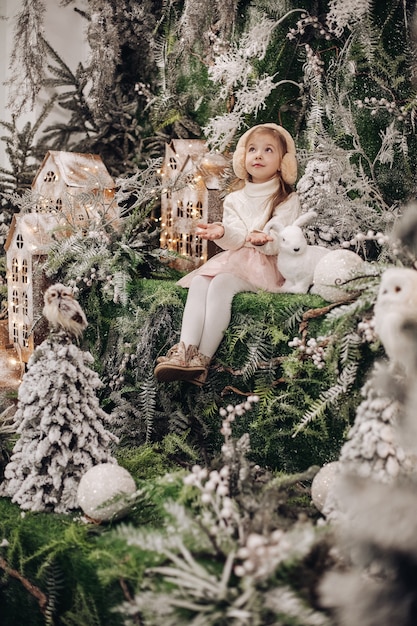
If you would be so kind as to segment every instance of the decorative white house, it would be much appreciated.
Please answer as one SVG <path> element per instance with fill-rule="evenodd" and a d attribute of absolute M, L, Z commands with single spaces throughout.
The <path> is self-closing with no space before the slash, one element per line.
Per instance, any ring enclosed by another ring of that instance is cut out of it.
<path fill-rule="evenodd" d="M 47 331 L 46 322 L 41 319 L 43 304 L 43 293 L 50 283 L 44 273 L 43 266 L 53 239 L 53 233 L 60 237 L 66 236 L 74 229 L 83 229 L 89 223 L 102 220 L 110 221 L 115 227 L 118 223 L 118 210 L 114 198 L 114 183 L 99 156 L 95 155 L 65 152 L 49 151 L 46 156 L 32 183 L 33 205 L 31 210 L 16 214 L 13 218 L 5 245 L 7 268 L 9 340 L 15 347 L 22 361 L 27 362 L 35 347 L 45 339 Z"/>
<path fill-rule="evenodd" d="M 32 183 L 32 188 L 36 201 L 35 211 L 55 211 L 64 215 L 69 224 L 77 228 L 94 220 L 115 222 L 119 218 L 118 209 L 114 200 L 115 184 L 99 155 L 49 150 L 46 155 Z"/>
<path fill-rule="evenodd" d="M 195 234 L 196 226 L 199 221 L 207 222 L 220 221 L 222 217 L 221 175 L 230 164 L 222 154 L 210 153 L 204 140 L 174 139 L 170 144 L 166 144 L 164 161 L 161 170 L 161 175 L 167 186 L 161 197 L 161 226 L 160 243 L 161 247 L 178 253 L 181 258 L 176 265 L 179 269 L 192 269 L 198 267 L 219 250 L 215 243 L 202 240 Z"/>

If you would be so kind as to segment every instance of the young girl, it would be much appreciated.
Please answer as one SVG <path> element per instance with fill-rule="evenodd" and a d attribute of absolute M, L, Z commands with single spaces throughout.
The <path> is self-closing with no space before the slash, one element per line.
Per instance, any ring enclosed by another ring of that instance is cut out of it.
<path fill-rule="evenodd" d="M 277 293 L 284 281 L 277 268 L 277 252 L 276 233 L 265 234 L 262 229 L 272 216 L 278 216 L 283 225 L 290 225 L 300 213 L 299 197 L 292 188 L 297 176 L 297 165 L 294 140 L 284 128 L 273 123 L 268 123 L 255 126 L 244 133 L 238 142 L 233 157 L 233 168 L 237 178 L 245 182 L 242 188 L 229 194 L 224 201 L 223 219 L 221 223 L 198 224 L 197 233 L 202 239 L 213 240 L 224 250 L 210 259 L 204 264 L 181 279 L 178 284 L 189 289 L 183 316 L 180 342 L 171 348 L 166 356 L 158 358 L 154 374 L 159 381 L 186 380 L 201 386 L 206 380 L 209 364 L 221 341 L 230 321 L 233 296 L 239 292 L 264 290 Z"/>

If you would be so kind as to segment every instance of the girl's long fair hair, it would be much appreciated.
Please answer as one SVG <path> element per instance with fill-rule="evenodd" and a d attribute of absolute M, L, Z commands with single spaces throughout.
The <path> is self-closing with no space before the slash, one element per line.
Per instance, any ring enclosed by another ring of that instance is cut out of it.
<path fill-rule="evenodd" d="M 287 143 L 284 137 L 276 129 L 265 127 L 255 128 L 249 135 L 245 144 L 248 145 L 251 138 L 257 134 L 267 134 L 274 138 L 280 152 L 281 160 L 287 152 Z M 278 176 L 280 180 L 280 184 L 277 190 L 270 199 L 270 217 L 271 217 L 275 208 L 281 203 L 286 200 L 289 195 L 293 192 L 294 188 L 283 180 L 279 171 Z"/>

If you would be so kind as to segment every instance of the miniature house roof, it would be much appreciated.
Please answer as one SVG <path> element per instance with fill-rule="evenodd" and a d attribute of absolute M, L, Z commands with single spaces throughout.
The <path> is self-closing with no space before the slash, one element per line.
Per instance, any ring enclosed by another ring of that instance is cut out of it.
<path fill-rule="evenodd" d="M 175 157 L 177 161 L 177 173 L 181 172 L 196 171 L 201 175 L 207 189 L 220 189 L 220 177 L 225 168 L 231 164 L 222 154 L 210 152 L 204 140 L 188 139 L 173 139 L 170 144 L 166 146 L 166 158 Z"/>
<path fill-rule="evenodd" d="M 204 140 L 192 139 L 172 139 L 171 144 L 172 150 L 179 156 L 182 161 L 189 157 L 194 161 L 201 159 L 208 151 L 206 142 Z"/>
<path fill-rule="evenodd" d="M 57 214 L 51 213 L 23 213 L 25 214 L 14 215 L 10 227 L 7 239 L 4 246 L 7 252 L 15 240 L 15 236 L 20 234 L 22 238 L 22 245 L 17 247 L 25 247 L 29 246 L 31 254 L 39 255 L 46 254 L 51 243 L 51 233 L 59 224 L 59 219 Z"/>
<path fill-rule="evenodd" d="M 100 156 L 93 154 L 49 150 L 46 154 L 42 163 L 32 183 L 32 188 L 37 187 L 39 183 L 38 179 L 43 171 L 52 170 L 57 176 L 61 178 L 67 187 L 72 187 L 99 186 L 102 188 L 113 189 L 115 184 Z"/>

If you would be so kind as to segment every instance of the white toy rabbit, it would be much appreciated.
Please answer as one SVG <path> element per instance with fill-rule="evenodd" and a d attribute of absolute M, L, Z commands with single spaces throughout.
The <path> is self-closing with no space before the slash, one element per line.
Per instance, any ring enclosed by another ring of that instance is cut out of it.
<path fill-rule="evenodd" d="M 310 211 L 298 217 L 292 225 L 284 227 L 275 216 L 265 225 L 265 231 L 275 230 L 278 234 L 277 239 L 279 246 L 279 251 L 277 263 L 279 271 L 286 280 L 280 292 L 295 293 L 307 293 L 311 286 L 311 293 L 319 295 L 329 302 L 336 302 L 350 296 L 343 288 L 343 283 L 350 279 L 352 275 L 359 272 L 363 268 L 364 262 L 360 256 L 353 252 L 345 249 L 331 249 L 323 246 L 309 245 L 306 240 L 301 227 L 310 222 L 317 216 L 316 212 Z"/>
<path fill-rule="evenodd" d="M 277 239 L 279 248 L 278 261 L 278 270 L 284 278 L 285 282 L 281 289 L 282 292 L 295 293 L 307 293 L 310 287 L 313 283 L 314 271 L 318 262 L 322 257 L 330 252 L 328 248 L 321 246 L 309 245 L 306 240 L 301 227 L 313 220 L 317 215 L 313 210 L 303 214 L 296 219 L 292 225 L 284 226 L 277 217 L 272 218 L 265 226 L 265 232 L 269 232 L 274 229 L 278 234 Z"/>

